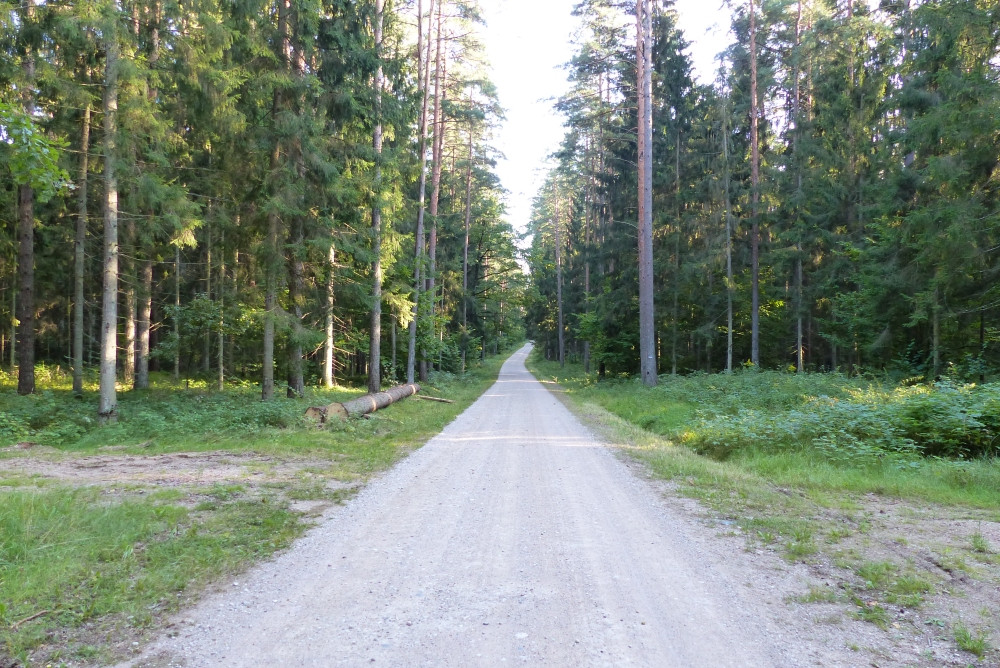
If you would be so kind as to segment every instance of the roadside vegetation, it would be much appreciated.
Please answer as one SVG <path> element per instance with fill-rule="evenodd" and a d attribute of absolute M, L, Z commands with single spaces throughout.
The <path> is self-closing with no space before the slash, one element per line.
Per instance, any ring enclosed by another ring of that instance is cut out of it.
<path fill-rule="evenodd" d="M 505 357 L 500 355 L 462 375 L 433 373 L 421 393 L 454 400 L 453 404 L 408 399 L 362 419 L 332 423 L 321 430 L 303 418 L 305 407 L 349 399 L 364 392 L 355 388 L 309 389 L 305 400 L 259 401 L 259 388 L 234 386 L 218 393 L 197 382 L 175 386 L 167 377 L 155 377 L 153 389 L 121 395 L 122 417 L 116 425 L 99 426 L 92 416 L 91 401 L 74 399 L 70 379 L 59 374 L 39 374 L 41 393 L 26 398 L 15 394 L 11 377 L 0 379 L 0 666 L 107 664 L 123 657 L 171 612 L 195 599 L 201 590 L 288 546 L 323 510 L 352 496 L 370 476 L 384 470 L 442 429 L 493 382 Z"/>
<path fill-rule="evenodd" d="M 776 552 L 791 562 L 804 562 L 831 584 L 804 591 L 797 602 L 844 605 L 851 615 L 898 634 L 903 630 L 931 641 L 944 639 L 967 654 L 969 665 L 997 665 L 1000 622 L 995 593 L 1000 577 L 1000 384 L 977 385 L 949 382 L 911 384 L 830 374 L 802 374 L 746 370 L 729 375 L 664 376 L 652 389 L 633 379 L 599 379 L 584 373 L 580 364 L 548 362 L 536 351 L 528 365 L 543 382 L 558 383 L 571 404 L 610 440 L 681 494 L 701 500 L 712 522 L 743 537 L 748 552 Z"/>

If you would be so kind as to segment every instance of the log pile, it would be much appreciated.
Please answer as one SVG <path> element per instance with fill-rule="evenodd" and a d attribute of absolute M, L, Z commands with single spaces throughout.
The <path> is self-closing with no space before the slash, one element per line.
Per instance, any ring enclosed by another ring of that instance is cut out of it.
<path fill-rule="evenodd" d="M 420 388 L 418 384 L 407 384 L 397 386 L 383 392 L 369 394 L 344 402 L 335 402 L 328 405 L 308 408 L 305 413 L 306 417 L 313 419 L 322 424 L 332 417 L 339 417 L 343 419 L 362 416 L 376 411 L 406 397 L 416 395 Z"/>

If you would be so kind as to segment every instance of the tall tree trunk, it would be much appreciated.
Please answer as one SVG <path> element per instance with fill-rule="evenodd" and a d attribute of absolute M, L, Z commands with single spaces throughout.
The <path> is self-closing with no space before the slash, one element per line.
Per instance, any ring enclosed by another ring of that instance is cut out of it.
<path fill-rule="evenodd" d="M 555 253 L 557 277 L 557 306 L 558 316 L 557 323 L 558 359 L 561 367 L 565 367 L 564 314 L 562 288 L 562 248 L 560 214 L 560 208 L 557 200 L 553 223 L 554 227 Z"/>
<path fill-rule="evenodd" d="M 443 148 L 444 120 L 442 115 L 443 95 L 443 81 L 445 66 L 442 50 L 444 39 L 443 33 L 442 10 L 443 0 L 438 5 L 435 66 L 434 119 L 434 128 L 432 148 L 432 188 L 430 202 L 430 222 L 428 252 L 428 268 L 425 289 L 430 298 L 428 303 L 430 327 L 434 327 L 436 299 L 436 264 L 438 220 L 441 180 L 443 165 Z M 429 363 L 425 351 L 421 357 L 419 379 L 426 383 Z"/>
<path fill-rule="evenodd" d="M 225 307 L 226 273 L 225 235 L 223 231 L 220 246 L 220 257 L 219 278 L 217 290 L 219 297 L 218 301 L 219 311 L 217 338 L 217 373 L 218 391 L 222 392 L 224 388 L 225 374 L 225 333 Z M 237 215 L 237 227 L 239 224 L 239 219 Z"/>
<path fill-rule="evenodd" d="M 181 257 L 180 246 L 175 246 L 175 269 L 174 292 L 174 314 L 173 318 L 174 340 L 175 347 L 174 352 L 174 361 L 172 373 L 174 381 L 179 381 L 180 376 L 180 307 Z"/>
<path fill-rule="evenodd" d="M 213 268 L 212 239 L 211 227 L 207 225 L 206 232 L 207 237 L 206 250 L 205 283 L 206 287 L 205 298 L 211 303 L 213 295 L 212 288 L 212 272 Z M 211 328 L 206 325 L 203 337 L 202 346 L 202 373 L 206 375 L 210 372 L 211 360 Z"/>
<path fill-rule="evenodd" d="M 375 73 L 376 107 L 376 121 L 373 133 L 373 144 L 375 155 L 375 167 L 372 214 L 373 253 L 372 272 L 373 276 L 372 307 L 370 324 L 368 393 L 378 393 L 381 387 L 381 324 L 383 271 L 381 260 L 381 249 L 383 232 L 381 203 L 382 191 L 382 151 L 383 147 L 382 108 L 383 83 L 382 52 L 384 0 L 376 0 L 375 24 L 374 29 L 376 58 L 380 59 Z"/>
<path fill-rule="evenodd" d="M 16 303 L 17 332 L 18 394 L 23 395 L 33 394 L 35 390 L 34 366 L 35 362 L 35 320 L 34 287 L 34 191 L 30 185 L 19 185 L 17 189 L 18 211 L 18 278 L 19 296 Z"/>
<path fill-rule="evenodd" d="M 335 352 L 335 277 L 336 247 L 331 239 L 328 258 L 328 271 L 326 289 L 326 301 L 325 305 L 326 329 L 323 372 L 323 383 L 326 388 L 332 389 L 335 384 L 334 356 Z"/>
<path fill-rule="evenodd" d="M 263 338 L 262 399 L 262 401 L 271 401 L 274 397 L 274 376 L 275 320 L 277 316 L 277 267 L 279 250 L 279 233 L 280 221 L 276 213 L 268 213 L 267 253 L 271 256 L 267 259 L 265 295 L 265 316 Z M 272 157 L 272 164 L 276 165 L 280 154 L 279 149 L 276 145 Z"/>
<path fill-rule="evenodd" d="M 303 398 L 304 392 L 303 348 L 299 330 L 304 313 L 303 304 L 305 297 L 304 263 L 300 257 L 300 253 L 304 243 L 304 224 L 301 216 L 296 216 L 294 223 L 294 229 L 290 261 L 289 296 L 294 318 L 293 329 L 288 348 L 289 360 L 287 398 Z"/>
<path fill-rule="evenodd" d="M 135 362 L 135 389 L 149 389 L 149 361 L 152 306 L 153 260 L 147 258 L 142 265 L 139 295 L 139 304 L 136 339 L 137 339 Z"/>
<path fill-rule="evenodd" d="M 652 227 L 652 60 L 651 7 L 650 0 L 637 0 L 637 79 L 639 83 L 638 98 L 638 149 L 639 177 L 638 218 L 639 308 L 640 314 L 639 331 L 640 353 L 640 368 L 643 384 L 654 387 L 657 383 L 657 372 L 653 278 Z"/>
<path fill-rule="evenodd" d="M 124 282 L 123 299 L 125 310 L 124 326 L 125 346 L 121 364 L 122 374 L 122 384 L 127 387 L 133 385 L 135 377 L 137 296 L 135 286 L 137 277 L 135 267 L 136 245 L 136 235 L 134 219 L 130 217 L 126 219 L 126 253 L 123 270 L 126 277 Z"/>
<path fill-rule="evenodd" d="M 472 182 L 473 160 L 473 129 L 470 123 L 469 131 L 468 154 L 468 161 L 466 177 L 463 254 L 462 295 L 462 309 L 461 318 L 462 332 L 461 369 L 464 374 L 466 369 L 468 340 L 468 284 L 469 250 L 471 219 Z"/>
<path fill-rule="evenodd" d="M 416 363 L 416 349 L 418 325 L 420 314 L 420 296 L 423 290 L 422 276 L 424 249 L 424 221 L 425 213 L 427 165 L 426 149 L 429 126 L 429 83 L 431 42 L 430 35 L 433 19 L 435 0 L 430 0 L 428 27 L 426 37 L 426 56 L 423 52 L 424 32 L 423 27 L 422 0 L 418 0 L 418 76 L 422 90 L 422 100 L 420 120 L 420 137 L 419 141 L 420 171 L 418 193 L 418 213 L 415 237 L 414 278 L 414 304 L 412 310 L 412 316 L 408 329 L 407 384 L 415 383 Z"/>
<path fill-rule="evenodd" d="M 758 123 L 759 114 L 758 103 L 758 75 L 756 37 L 756 19 L 755 0 L 749 0 L 750 19 L 749 50 L 751 74 L 750 134 L 751 148 L 751 177 L 752 199 L 751 215 L 752 219 L 751 236 L 751 264 L 752 286 L 751 327 L 751 362 L 757 367 L 760 363 L 759 327 L 760 307 L 759 280 L 759 250 L 760 236 L 759 213 L 760 189 L 760 157 Z"/>
<path fill-rule="evenodd" d="M 727 304 L 727 338 L 726 373 L 731 373 L 733 369 L 734 304 L 733 306 L 734 280 L 732 258 L 732 249 L 733 227 L 732 221 L 729 158 L 729 113 L 727 104 L 723 111 L 723 137 L 724 198 L 726 241 L 726 282 Z"/>
<path fill-rule="evenodd" d="M 85 105 L 81 127 L 81 146 L 80 169 L 77 185 L 77 214 L 74 249 L 74 290 L 73 365 L 73 393 L 78 396 L 82 395 L 83 389 L 84 342 L 85 264 L 85 252 L 88 216 L 88 186 L 91 110 L 89 100 Z"/>
<path fill-rule="evenodd" d="M 803 1 L 798 0 L 795 29 L 795 64 L 793 70 L 794 83 L 793 102 L 793 118 L 795 125 L 794 144 L 793 148 L 797 175 L 797 194 L 799 202 L 802 202 L 803 179 L 802 169 L 801 142 L 802 111 L 801 106 L 800 60 Z M 796 373 L 805 373 L 803 340 L 804 334 L 804 293 L 803 246 L 800 232 L 796 244 L 795 286 L 796 296 Z"/>
<path fill-rule="evenodd" d="M 677 373 L 678 349 L 679 317 L 680 271 L 681 266 L 680 253 L 681 221 L 682 210 L 680 198 L 680 153 L 681 135 L 678 127 L 675 146 L 675 174 L 676 232 L 674 236 L 674 271 L 672 291 L 673 300 L 672 309 L 671 375 L 675 377 Z"/>
<path fill-rule="evenodd" d="M 105 36 L 106 52 L 106 64 L 104 102 L 104 162 L 105 184 L 104 229 L 103 293 L 101 343 L 99 417 L 102 422 L 117 422 L 116 374 L 117 352 L 117 307 L 118 285 L 118 187 L 115 165 L 117 154 L 118 59 L 119 55 L 119 44 L 115 31 L 112 27 Z"/>
<path fill-rule="evenodd" d="M 18 323 L 17 330 L 18 394 L 26 395 L 35 393 L 35 335 L 34 260 L 34 191 L 31 185 L 26 183 L 17 185 L 18 229 L 18 287 L 19 295 L 14 313 Z M 23 66 L 24 81 L 22 98 L 25 113 L 30 116 L 34 114 L 35 57 L 31 46 L 27 46 Z M 31 23 L 35 4 L 30 0 L 23 0 L 19 18 L 24 24 Z"/>

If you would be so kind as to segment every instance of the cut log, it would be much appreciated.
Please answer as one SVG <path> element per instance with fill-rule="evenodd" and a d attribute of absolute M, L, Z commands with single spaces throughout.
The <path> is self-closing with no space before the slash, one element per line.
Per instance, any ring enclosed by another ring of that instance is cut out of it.
<path fill-rule="evenodd" d="M 343 403 L 335 402 L 325 406 L 308 408 L 305 413 L 306 417 L 317 420 L 321 425 L 333 416 L 338 416 L 342 418 L 363 416 L 376 411 L 404 398 L 415 395 L 420 389 L 418 384 L 407 384 L 394 387 L 386 391 L 373 394 L 368 394 Z"/>

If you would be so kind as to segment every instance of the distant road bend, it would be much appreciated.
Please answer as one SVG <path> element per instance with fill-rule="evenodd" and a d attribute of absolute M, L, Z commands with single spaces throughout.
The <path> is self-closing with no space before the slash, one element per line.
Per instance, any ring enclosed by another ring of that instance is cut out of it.
<path fill-rule="evenodd" d="M 497 666 L 501 665 L 735 667 L 795 665 L 751 603 L 743 583 L 730 581 L 718 563 L 689 538 L 691 525 L 666 506 L 647 483 L 637 478 L 523 366 L 531 346 L 525 346 L 504 365 L 497 383 L 438 436 L 371 485 L 282 556 L 251 571 L 227 591 L 209 597 L 186 615 L 173 637 L 160 639 L 132 666 L 244 666 Z"/>

